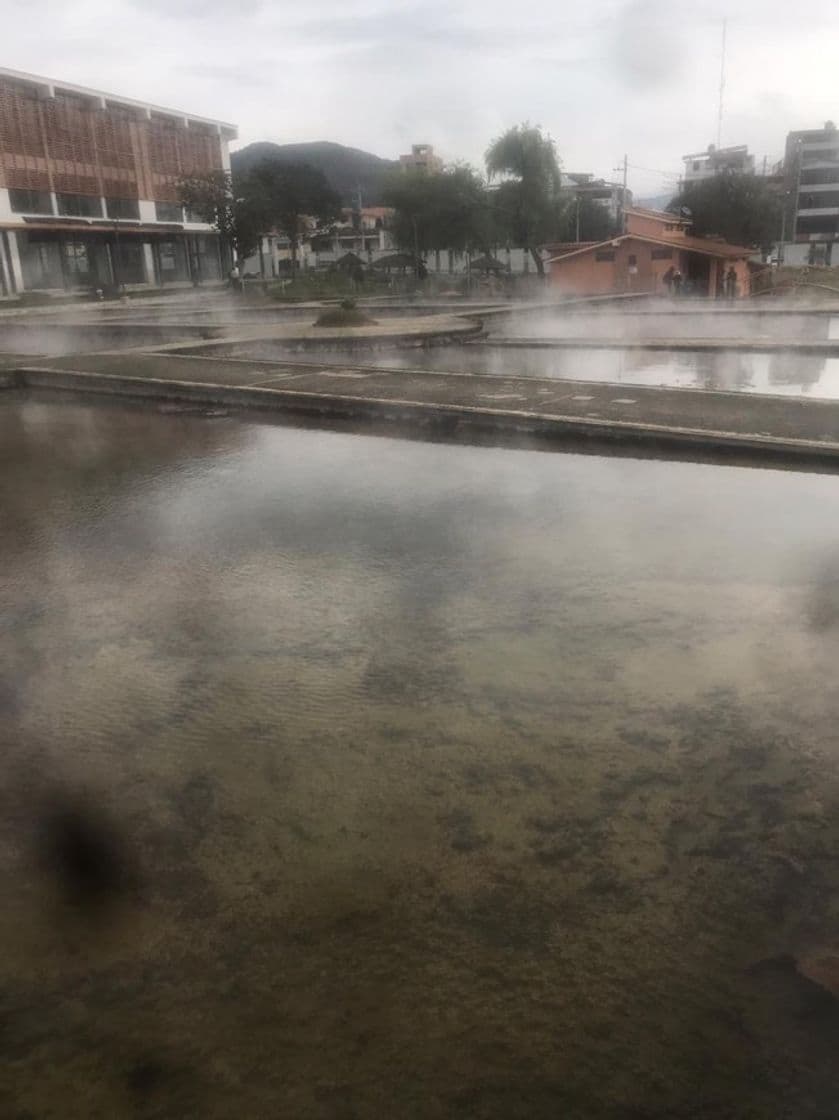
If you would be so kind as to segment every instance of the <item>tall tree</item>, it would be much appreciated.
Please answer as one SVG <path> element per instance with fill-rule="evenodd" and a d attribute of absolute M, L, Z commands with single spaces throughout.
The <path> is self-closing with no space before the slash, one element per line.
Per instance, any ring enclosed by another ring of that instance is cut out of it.
<path fill-rule="evenodd" d="M 700 236 L 720 236 L 732 244 L 758 247 L 767 251 L 780 235 L 782 208 L 782 197 L 765 178 L 754 174 L 725 171 L 704 180 L 684 184 L 680 192 L 668 208 L 673 212 L 689 211 L 694 233 Z"/>
<path fill-rule="evenodd" d="M 298 249 L 301 243 L 322 232 L 341 217 L 341 198 L 332 188 L 321 171 L 306 164 L 286 165 L 277 161 L 268 160 L 258 165 L 236 184 L 244 196 L 252 200 L 256 209 L 264 216 L 268 228 L 273 227 L 288 238 L 291 252 L 292 271 L 296 270 Z"/>
<path fill-rule="evenodd" d="M 230 173 L 220 170 L 183 177 L 178 184 L 179 201 L 191 212 L 212 226 L 219 232 L 226 257 L 232 254 L 234 263 L 238 263 L 256 250 L 260 236 L 265 230 L 265 215 L 261 210 L 256 199 L 243 196 L 235 189 Z"/>
<path fill-rule="evenodd" d="M 444 250 L 463 251 L 475 247 L 486 248 L 489 242 L 487 226 L 487 203 L 484 185 L 473 169 L 459 164 L 432 175 L 417 171 L 396 171 L 387 179 L 383 193 L 384 203 L 395 210 L 392 228 L 394 239 L 399 246 L 415 254 L 418 268 L 420 254 Z"/>
<path fill-rule="evenodd" d="M 490 179 L 500 178 L 496 193 L 496 209 L 499 214 L 506 215 L 512 239 L 530 252 L 539 275 L 544 278 L 544 265 L 539 250 L 540 244 L 555 239 L 563 207 L 559 162 L 553 140 L 543 135 L 540 128 L 525 123 L 513 127 L 492 142 L 485 156 L 487 172 Z"/>

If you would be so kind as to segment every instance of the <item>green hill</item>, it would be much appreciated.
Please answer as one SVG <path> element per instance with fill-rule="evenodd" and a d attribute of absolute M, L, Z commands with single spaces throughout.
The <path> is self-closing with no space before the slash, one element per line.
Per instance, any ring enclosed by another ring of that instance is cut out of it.
<path fill-rule="evenodd" d="M 398 161 L 383 159 L 370 153 L 331 142 L 320 141 L 279 145 L 271 142 L 254 142 L 230 155 L 233 174 L 244 173 L 265 160 L 278 160 L 286 164 L 307 163 L 321 170 L 333 188 L 340 194 L 344 205 L 356 205 L 359 188 L 364 206 L 380 205 L 383 180 L 388 173 L 399 166 Z"/>

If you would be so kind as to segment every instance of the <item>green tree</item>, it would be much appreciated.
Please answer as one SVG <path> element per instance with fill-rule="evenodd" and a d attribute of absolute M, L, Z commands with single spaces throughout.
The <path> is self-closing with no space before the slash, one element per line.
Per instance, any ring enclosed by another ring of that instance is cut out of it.
<path fill-rule="evenodd" d="M 565 197 L 559 220 L 559 236 L 557 240 L 571 242 L 575 241 L 594 242 L 606 240 L 615 235 L 616 222 L 606 205 L 583 194 L 577 195 L 571 192 L 563 192 Z"/>
<path fill-rule="evenodd" d="M 225 258 L 231 257 L 237 263 L 253 253 L 259 245 L 259 238 L 265 229 L 265 218 L 255 199 L 241 196 L 229 173 L 220 169 L 202 174 L 183 177 L 178 184 L 179 201 L 185 208 L 219 231 Z"/>
<path fill-rule="evenodd" d="M 544 265 L 539 250 L 539 245 L 556 238 L 565 201 L 562 195 L 559 163 L 553 139 L 543 135 L 540 128 L 525 123 L 511 128 L 492 142 L 486 153 L 486 166 L 489 179 L 501 179 L 494 193 L 494 208 L 513 241 L 530 252 L 539 275 L 544 278 Z"/>
<path fill-rule="evenodd" d="M 668 208 L 673 212 L 689 211 L 692 223 L 692 232 L 699 236 L 719 236 L 733 244 L 757 247 L 767 251 L 779 237 L 782 209 L 782 198 L 763 177 L 747 173 L 725 171 L 710 178 L 692 183 L 686 183 Z"/>
<path fill-rule="evenodd" d="M 273 228 L 287 237 L 290 245 L 292 270 L 296 270 L 298 249 L 301 243 L 329 229 L 341 216 L 341 200 L 337 192 L 331 187 L 322 171 L 307 164 L 288 164 L 267 160 L 258 165 L 237 183 L 237 187 L 263 217 L 267 228 Z"/>
<path fill-rule="evenodd" d="M 477 247 L 485 250 L 489 243 L 489 228 L 487 216 L 487 200 L 484 184 L 472 168 L 465 165 L 457 165 L 431 175 L 417 171 L 396 171 L 386 180 L 382 200 L 395 211 L 391 229 L 395 241 L 402 248 L 415 254 L 418 268 L 421 254 L 445 250 L 460 252 Z"/>

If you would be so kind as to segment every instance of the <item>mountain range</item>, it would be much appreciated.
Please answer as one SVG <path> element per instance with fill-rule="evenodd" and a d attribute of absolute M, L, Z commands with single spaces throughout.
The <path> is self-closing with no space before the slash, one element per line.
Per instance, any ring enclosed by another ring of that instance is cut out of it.
<path fill-rule="evenodd" d="M 330 184 L 340 195 L 344 206 L 357 206 L 359 191 L 363 206 L 380 205 L 385 177 L 399 165 L 398 161 L 384 159 L 368 152 L 327 141 L 281 144 L 269 142 L 254 142 L 231 154 L 231 166 L 234 174 L 244 174 L 263 161 L 270 160 L 287 164 L 306 163 L 321 170 Z"/>

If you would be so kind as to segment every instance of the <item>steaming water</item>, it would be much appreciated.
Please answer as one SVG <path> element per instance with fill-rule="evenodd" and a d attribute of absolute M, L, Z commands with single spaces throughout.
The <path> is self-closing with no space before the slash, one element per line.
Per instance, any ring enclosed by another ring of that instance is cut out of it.
<path fill-rule="evenodd" d="M 0 404 L 3 566 L 0 589 L 3 755 L 0 940 L 4 1116 L 62 1117 L 522 1118 L 820 1117 L 835 1115 L 839 1011 L 834 1000 L 795 971 L 790 957 L 839 938 L 837 660 L 839 649 L 839 492 L 832 477 L 417 443 L 113 408 L 12 401 Z M 106 922 L 65 911 L 31 856 L 31 833 L 47 783 L 86 791 L 110 811 L 141 866 L 142 895 Z"/>
<path fill-rule="evenodd" d="M 810 339 L 834 339 L 839 337 L 839 319 L 823 313 L 779 314 L 734 310 L 715 313 L 709 310 L 669 311 L 660 315 L 641 308 L 634 311 L 540 315 L 522 314 L 490 321 L 491 334 L 501 337 L 536 337 L 621 339 L 628 338 L 718 339 L 722 338 L 767 340 Z"/>

